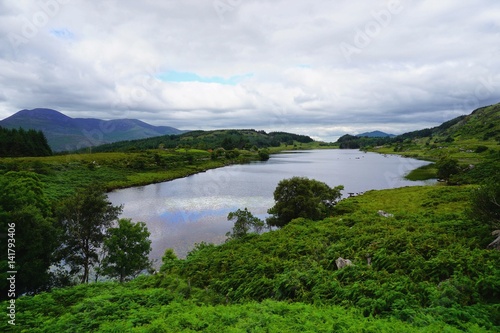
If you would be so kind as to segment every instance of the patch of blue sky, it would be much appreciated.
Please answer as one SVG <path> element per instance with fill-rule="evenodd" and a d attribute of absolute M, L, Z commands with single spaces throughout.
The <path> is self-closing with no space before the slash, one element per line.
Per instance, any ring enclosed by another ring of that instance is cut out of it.
<path fill-rule="evenodd" d="M 69 40 L 74 39 L 74 34 L 69 30 L 65 28 L 60 28 L 62 29 L 52 29 L 49 31 L 51 35 L 52 35 L 58 38 L 63 39 Z"/>
<path fill-rule="evenodd" d="M 168 82 L 192 82 L 215 83 L 225 85 L 236 85 L 242 81 L 249 78 L 253 76 L 251 73 L 247 74 L 233 76 L 226 78 L 218 76 L 208 77 L 203 77 L 195 73 L 190 72 L 168 71 L 168 72 L 157 75 L 157 79 Z"/>

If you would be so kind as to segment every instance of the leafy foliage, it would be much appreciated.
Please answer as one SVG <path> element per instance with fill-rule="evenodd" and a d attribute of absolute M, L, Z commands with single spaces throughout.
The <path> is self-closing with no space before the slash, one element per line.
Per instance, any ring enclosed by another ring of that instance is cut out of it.
<path fill-rule="evenodd" d="M 293 219 L 301 217 L 316 220 L 326 217 L 331 213 L 334 206 L 337 201 L 341 196 L 340 192 L 344 186 L 339 186 L 331 188 L 325 183 L 303 177 L 291 177 L 293 178 L 281 180 L 274 192 L 275 205 L 267 211 L 273 216 L 268 218 L 267 224 L 271 226 L 283 227 Z"/>
<path fill-rule="evenodd" d="M 247 235 L 250 230 L 256 233 L 260 233 L 264 226 L 264 222 L 251 214 L 246 207 L 244 210 L 239 209 L 234 212 L 230 212 L 227 217 L 228 221 L 235 220 L 232 232 L 229 232 L 225 235 L 230 239 L 235 239 L 242 238 Z"/>
<path fill-rule="evenodd" d="M 252 129 L 246 130 L 226 130 L 204 131 L 193 131 L 178 135 L 168 135 L 145 139 L 129 141 L 124 141 L 116 143 L 103 145 L 92 149 L 97 152 L 126 151 L 131 151 L 157 148 L 161 146 L 164 149 L 181 148 L 185 147 L 205 150 L 223 148 L 224 150 L 243 149 L 249 150 L 254 146 L 258 148 L 277 147 L 284 143 L 294 143 L 294 141 L 301 143 L 306 143 L 313 142 L 313 139 L 308 136 L 282 132 L 275 132 L 267 133 L 263 131 L 256 131 Z"/>
<path fill-rule="evenodd" d="M 6 277 L 7 271 L 18 271 L 16 278 L 16 294 L 39 292 L 48 288 L 50 281 L 49 267 L 54 261 L 53 253 L 57 246 L 59 231 L 52 216 L 49 202 L 45 194 L 42 182 L 36 174 L 27 172 L 8 172 L 0 178 L 0 224 L 1 232 L 5 234 L 2 244 L 3 255 L 0 262 L 1 272 L 0 276 L 1 298 L 7 297 L 7 282 Z M 6 242 L 8 230 L 14 241 L 12 251 L 8 251 L 7 247 L 11 242 Z M 8 261 L 15 262 L 15 267 L 8 267 Z M 8 259 L 11 255 L 14 260 Z"/>
<path fill-rule="evenodd" d="M 105 275 L 118 278 L 119 282 L 123 282 L 130 277 L 135 277 L 142 271 L 151 268 L 151 263 L 148 258 L 148 255 L 151 250 L 151 240 L 149 240 L 150 233 L 147 228 L 144 222 L 133 223 L 130 219 L 118 219 L 118 227 L 112 227 L 107 230 L 107 236 L 104 240 L 104 249 L 105 255 L 102 261 L 102 273 Z"/>
<path fill-rule="evenodd" d="M 200 244 L 183 260 L 179 260 L 171 250 L 166 251 L 160 272 L 150 276 L 141 276 L 128 283 L 98 283 L 62 289 L 18 300 L 17 330 L 70 332 L 91 331 L 128 331 L 132 332 L 171 331 L 269 331 L 354 332 L 360 331 L 377 332 L 479 332 L 498 331 L 500 324 L 499 300 L 500 280 L 500 251 L 487 250 L 490 228 L 467 217 L 464 211 L 474 187 L 449 187 L 437 186 L 375 191 L 341 201 L 335 207 L 335 216 L 317 222 L 299 217 L 280 229 L 258 235 L 247 236 L 244 241 L 232 240 L 220 245 Z M 340 269 L 336 268 L 335 261 L 339 256 L 350 259 L 355 265 Z M 378 209 L 393 213 L 393 217 L 379 216 Z"/>
<path fill-rule="evenodd" d="M 437 170 L 437 174 L 436 174 L 438 178 L 447 182 L 449 182 L 450 178 L 454 175 L 458 174 L 460 171 L 459 165 L 457 160 L 449 158 L 441 158 L 436 164 Z"/>
<path fill-rule="evenodd" d="M 64 232 L 62 248 L 60 250 L 61 257 L 67 265 L 71 266 L 71 274 L 81 272 L 81 283 L 89 283 L 90 269 L 99 261 L 98 252 L 102 245 L 106 236 L 106 229 L 115 221 L 122 210 L 120 206 L 115 207 L 108 201 L 105 193 L 101 187 L 95 185 L 78 191 L 72 196 L 63 201 L 59 207 L 58 212 L 58 217 Z"/>

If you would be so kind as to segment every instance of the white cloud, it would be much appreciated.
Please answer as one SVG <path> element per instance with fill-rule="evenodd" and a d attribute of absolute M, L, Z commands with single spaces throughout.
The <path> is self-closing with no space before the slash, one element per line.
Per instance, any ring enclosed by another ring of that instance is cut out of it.
<path fill-rule="evenodd" d="M 4 118 L 23 108 L 50 107 L 74 116 L 109 118 L 136 118 L 152 123 L 191 129 L 204 129 L 232 127 L 295 131 L 319 137 L 334 137 L 346 132 L 352 133 L 378 129 L 395 133 L 438 124 L 455 116 L 471 112 L 474 108 L 500 101 L 500 23 L 500 3 L 493 0 L 479 0 L 475 2 L 396 0 L 382 2 L 316 1 L 269 1 L 253 0 L 237 1 L 219 0 L 157 1 L 107 0 L 96 2 L 77 0 L 42 0 L 34 2 L 0 2 L 0 59 L 1 71 L 0 118 Z M 190 73 L 197 79 L 174 82 L 157 79 L 168 73 Z"/>

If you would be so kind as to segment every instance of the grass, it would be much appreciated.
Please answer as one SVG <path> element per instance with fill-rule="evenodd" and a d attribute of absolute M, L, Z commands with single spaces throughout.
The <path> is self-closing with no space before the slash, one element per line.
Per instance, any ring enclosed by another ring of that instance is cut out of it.
<path fill-rule="evenodd" d="M 237 156 L 213 158 L 210 151 L 197 149 L 180 149 L 158 149 L 134 152 L 83 153 L 43 157 L 0 158 L 0 174 L 10 171 L 26 171 L 38 173 L 45 185 L 48 197 L 52 200 L 58 200 L 73 193 L 78 188 L 84 187 L 96 182 L 102 183 L 109 190 L 145 185 L 167 181 L 188 176 L 196 173 L 237 163 L 244 163 L 260 159 L 257 151 L 239 150 Z M 320 146 L 318 142 L 304 144 L 300 143 L 269 148 L 269 153 L 278 153 L 285 150 L 304 149 L 314 149 Z"/>
<path fill-rule="evenodd" d="M 413 181 L 421 181 L 438 178 L 437 177 L 437 169 L 435 165 L 436 164 L 428 164 L 411 171 L 411 172 L 404 177 L 407 179 Z"/>

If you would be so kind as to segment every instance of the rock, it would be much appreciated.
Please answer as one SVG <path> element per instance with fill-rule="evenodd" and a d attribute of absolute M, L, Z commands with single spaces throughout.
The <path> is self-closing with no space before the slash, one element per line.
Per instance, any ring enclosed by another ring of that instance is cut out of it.
<path fill-rule="evenodd" d="M 379 210 L 378 213 L 380 216 L 388 218 L 390 217 L 394 217 L 394 215 L 381 210 Z"/>
<path fill-rule="evenodd" d="M 354 264 L 348 259 L 344 259 L 341 257 L 339 257 L 339 258 L 335 260 L 335 262 L 337 266 L 338 269 L 341 269 L 347 266 L 350 266 Z"/>

